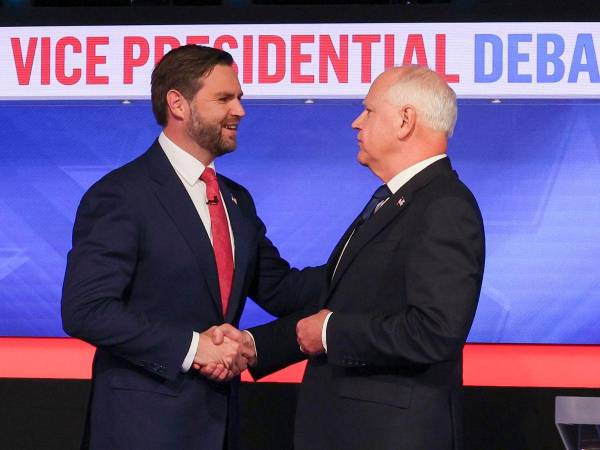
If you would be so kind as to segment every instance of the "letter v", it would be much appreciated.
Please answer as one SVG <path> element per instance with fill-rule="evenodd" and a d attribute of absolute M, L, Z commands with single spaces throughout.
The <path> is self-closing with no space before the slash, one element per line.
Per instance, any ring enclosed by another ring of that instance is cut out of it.
<path fill-rule="evenodd" d="M 30 37 L 28 43 L 26 60 L 24 63 L 21 45 L 20 38 L 11 38 L 11 42 L 13 54 L 19 85 L 28 85 L 30 81 L 32 70 L 35 53 L 37 46 L 37 37 Z"/>

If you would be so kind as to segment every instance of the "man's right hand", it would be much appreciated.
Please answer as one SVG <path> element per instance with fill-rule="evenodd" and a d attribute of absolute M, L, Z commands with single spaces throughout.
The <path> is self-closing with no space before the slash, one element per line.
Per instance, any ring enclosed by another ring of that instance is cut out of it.
<path fill-rule="evenodd" d="M 225 338 L 240 340 L 239 341 L 241 345 L 240 352 L 244 358 L 246 358 L 248 366 L 255 366 L 257 362 L 257 353 L 254 340 L 249 332 L 239 330 L 229 324 L 225 323 L 213 329 L 212 334 L 212 339 L 214 344 L 218 345 L 223 342 Z"/>
<path fill-rule="evenodd" d="M 218 334 L 217 343 L 213 342 L 213 335 L 217 327 L 213 326 L 199 335 L 199 340 L 197 349 L 193 364 L 193 368 L 200 370 L 200 373 L 216 381 L 226 381 L 238 375 L 248 366 L 247 358 L 242 355 L 242 341 L 243 337 L 240 331 L 229 325 L 227 326 L 232 329 L 227 329 L 226 333 Z"/>
<path fill-rule="evenodd" d="M 213 344 L 219 346 L 229 341 L 235 341 L 240 343 L 239 354 L 243 359 L 242 363 L 243 367 L 240 372 L 244 370 L 247 366 L 254 366 L 256 363 L 256 350 L 254 340 L 248 332 L 242 332 L 229 324 L 225 323 L 217 327 L 213 326 L 204 333 L 211 336 Z M 226 381 L 239 374 L 228 368 L 222 363 L 216 362 L 212 362 L 203 366 L 194 362 L 193 368 L 200 371 L 200 373 L 210 379 L 217 381 Z"/>

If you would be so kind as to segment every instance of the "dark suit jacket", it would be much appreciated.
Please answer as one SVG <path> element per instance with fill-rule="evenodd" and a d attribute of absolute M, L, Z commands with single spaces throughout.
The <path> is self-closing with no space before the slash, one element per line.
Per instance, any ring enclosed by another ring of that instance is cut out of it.
<path fill-rule="evenodd" d="M 235 239 L 235 271 L 227 316 L 223 317 L 213 250 L 209 238 L 189 196 L 159 145 L 157 141 L 144 155 L 100 179 L 84 196 L 79 207 L 73 233 L 73 247 L 69 254 L 62 298 L 63 325 L 67 333 L 97 346 L 93 367 L 93 383 L 88 421 L 88 438 L 91 449 L 162 449 L 222 450 L 227 425 L 231 449 L 237 448 L 237 380 L 226 384 L 213 383 L 192 371 L 182 375 L 181 365 L 189 349 L 193 331 L 201 331 L 226 321 L 237 325 L 247 294 L 274 315 L 289 313 L 294 307 L 294 296 L 285 297 L 284 293 L 297 293 L 299 288 L 293 285 L 296 276 L 265 235 L 265 227 L 257 216 L 252 199 L 243 187 L 222 176 L 218 180 Z"/>
<path fill-rule="evenodd" d="M 473 319 L 481 287 L 484 262 L 484 235 L 481 215 L 474 197 L 451 169 L 449 160 L 445 158 L 432 164 L 414 177 L 385 203 L 377 213 L 356 230 L 344 252 L 334 276 L 333 271 L 339 256 L 356 223 L 351 225 L 334 250 L 323 272 L 324 293 L 314 311 L 326 307 L 333 311 L 327 329 L 328 353 L 309 361 L 300 390 L 295 425 L 295 450 L 400 450 L 461 449 L 462 434 L 460 389 L 462 382 L 462 349 Z M 293 316 L 251 330 L 257 342 L 259 365 L 253 372 L 260 377 L 300 357 L 294 331 L 297 317 Z"/>

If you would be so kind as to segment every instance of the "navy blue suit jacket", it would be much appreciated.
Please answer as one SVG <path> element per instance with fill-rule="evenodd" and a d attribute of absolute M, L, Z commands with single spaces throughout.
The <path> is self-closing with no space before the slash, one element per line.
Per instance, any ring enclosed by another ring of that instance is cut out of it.
<path fill-rule="evenodd" d="M 237 448 L 237 379 L 230 383 L 213 383 L 193 371 L 181 373 L 181 365 L 189 349 L 193 331 L 200 331 L 224 322 L 237 324 L 248 295 L 273 315 L 283 315 L 297 308 L 302 289 L 299 272 L 291 269 L 266 236 L 265 226 L 257 216 L 251 196 L 243 187 L 222 176 L 217 179 L 226 205 L 235 241 L 235 271 L 227 316 L 223 318 L 214 253 L 209 238 L 188 194 L 160 146 L 156 141 L 144 155 L 100 179 L 84 196 L 79 207 L 73 232 L 73 247 L 69 254 L 63 290 L 62 307 L 63 326 L 68 334 L 97 346 L 93 367 L 93 382 L 85 440 L 91 449 L 191 449 L 222 450 L 227 426 L 229 449 Z"/>

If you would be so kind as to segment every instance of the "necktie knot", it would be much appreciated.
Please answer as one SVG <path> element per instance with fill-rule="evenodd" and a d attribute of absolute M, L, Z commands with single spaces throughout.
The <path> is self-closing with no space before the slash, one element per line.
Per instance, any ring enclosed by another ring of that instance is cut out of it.
<path fill-rule="evenodd" d="M 374 193 L 372 197 L 379 202 L 383 201 L 387 198 L 392 194 L 387 184 L 384 184 L 378 188 Z"/>
<path fill-rule="evenodd" d="M 391 191 L 385 183 L 376 190 L 364 209 L 361 215 L 361 219 L 359 225 L 363 223 L 373 215 L 375 211 L 378 204 L 392 195 Z"/>
<path fill-rule="evenodd" d="M 216 182 L 217 177 L 216 176 L 215 170 L 210 167 L 206 167 L 200 177 L 200 180 L 207 184 L 211 184 L 215 182 Z"/>

